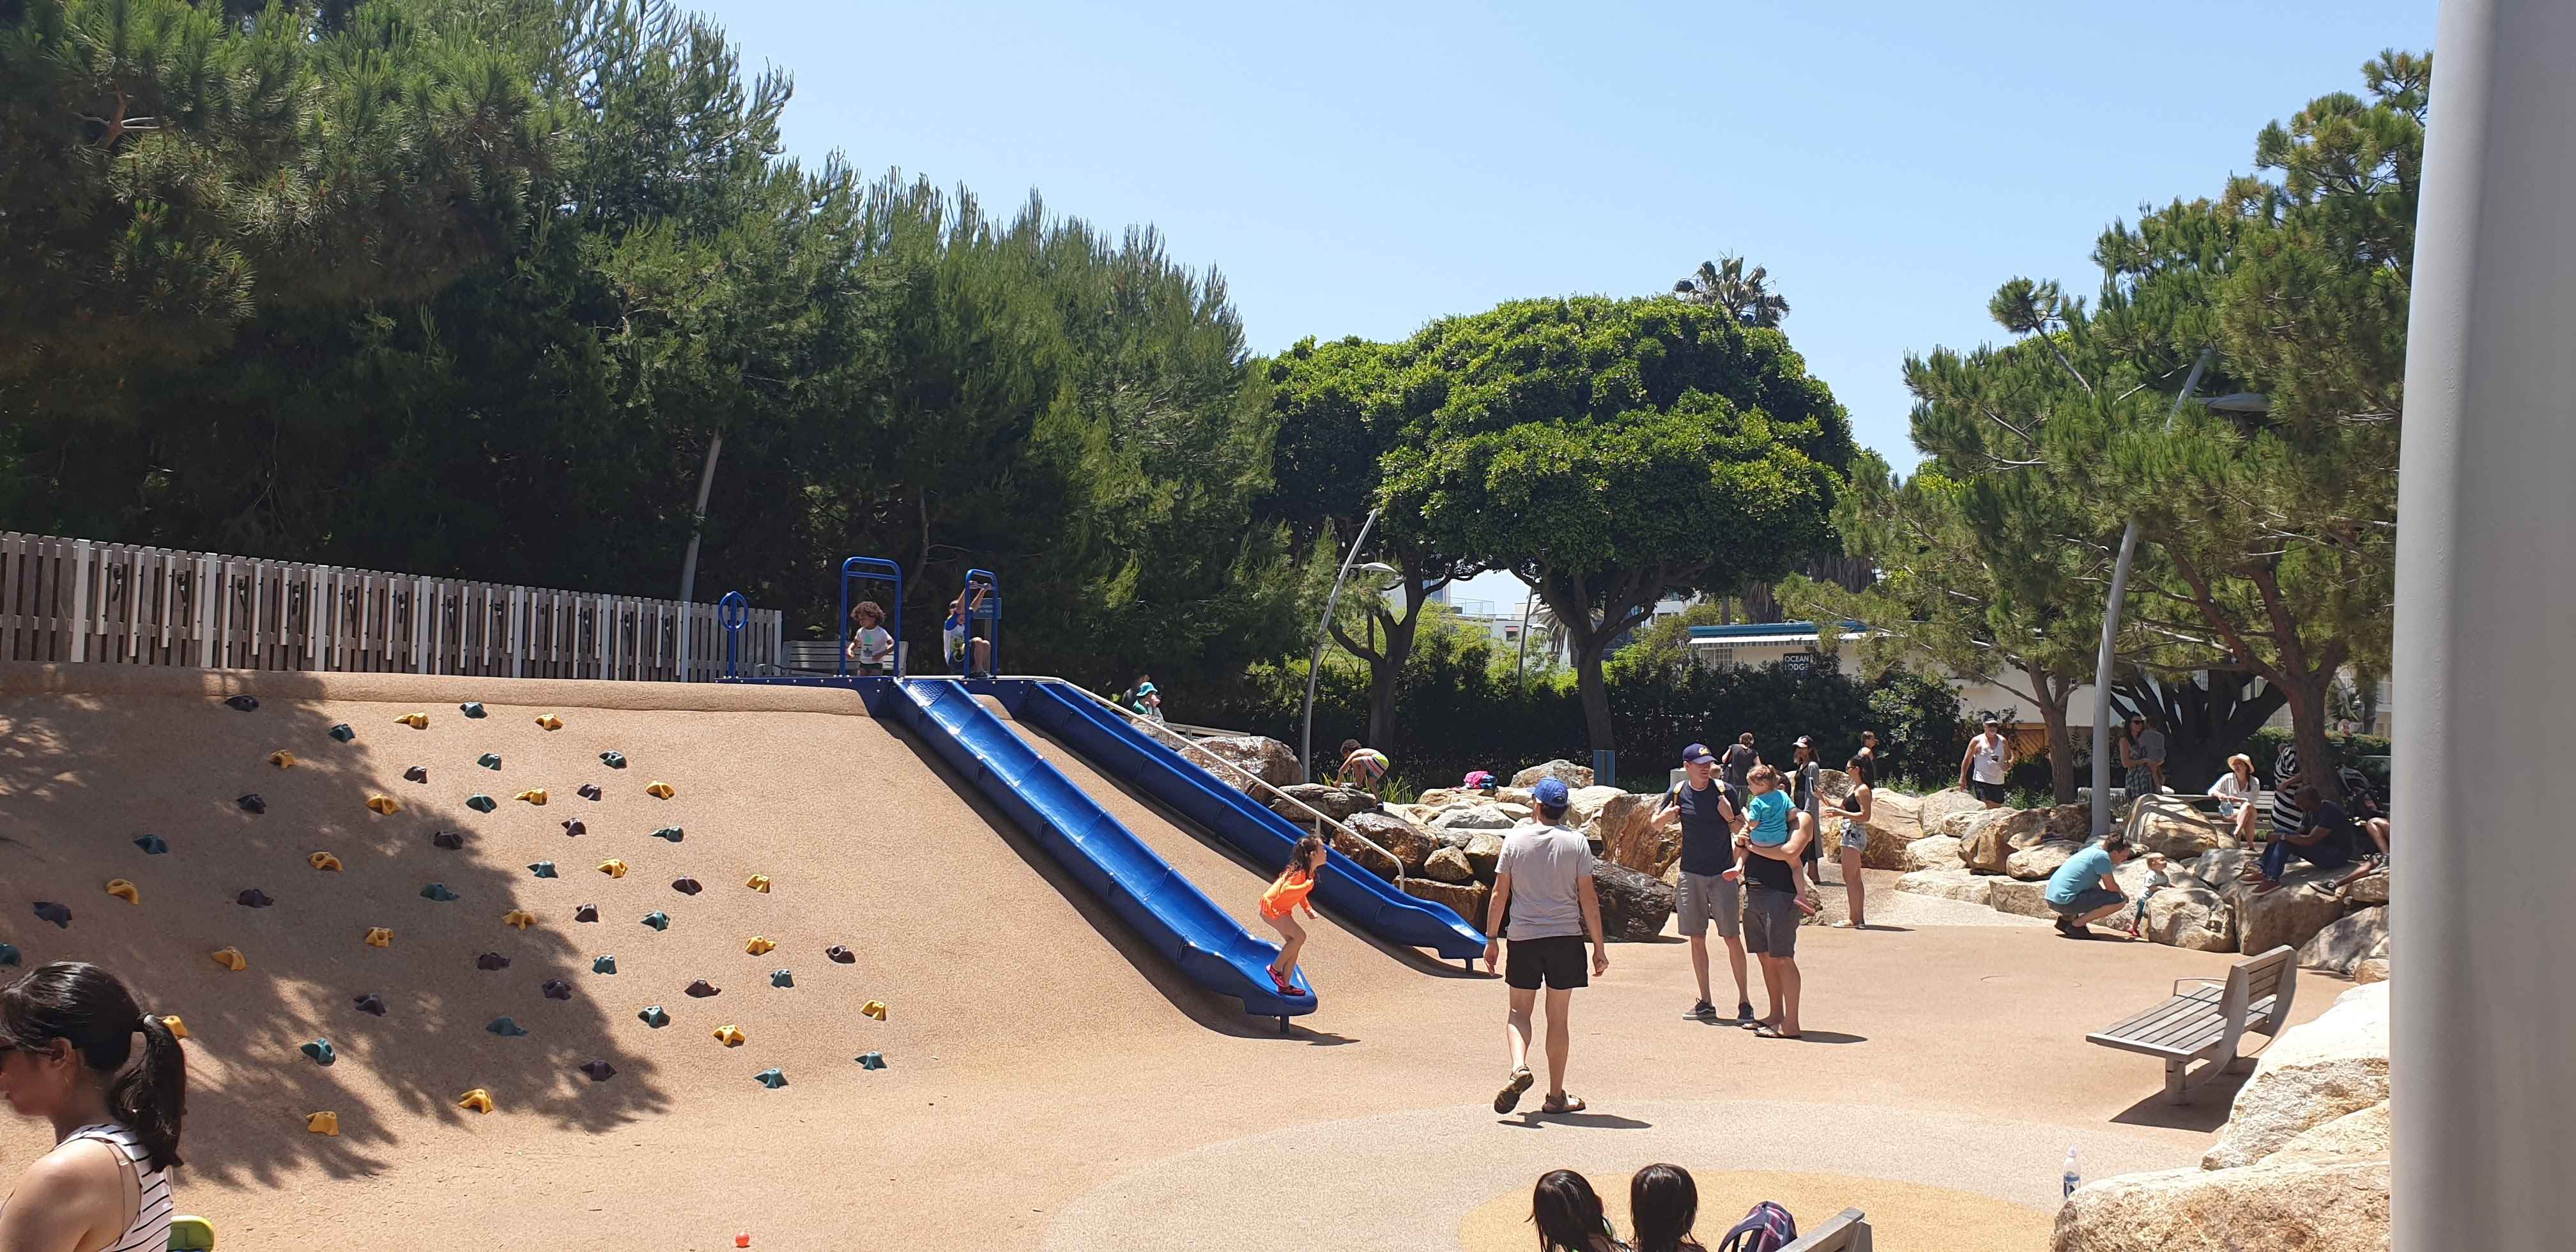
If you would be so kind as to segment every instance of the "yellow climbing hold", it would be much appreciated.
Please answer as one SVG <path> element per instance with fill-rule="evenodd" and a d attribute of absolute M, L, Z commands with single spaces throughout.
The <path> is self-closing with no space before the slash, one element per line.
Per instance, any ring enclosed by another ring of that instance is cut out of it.
<path fill-rule="evenodd" d="M 105 885 L 105 893 L 110 896 L 122 899 L 132 904 L 139 904 L 139 891 L 131 881 L 119 878 L 109 880 Z"/>
<path fill-rule="evenodd" d="M 340 1133 L 339 1122 L 336 1112 L 326 1111 L 309 1113 L 306 1119 L 307 1130 L 311 1133 L 335 1137 Z"/>
<path fill-rule="evenodd" d="M 494 1107 L 492 1099 L 487 1089 L 476 1088 L 463 1093 L 456 1102 L 458 1107 L 485 1114 L 492 1112 Z"/>
<path fill-rule="evenodd" d="M 648 794 L 661 799 L 671 799 L 675 794 L 675 790 L 667 783 L 656 781 L 649 784 L 645 789 Z"/>
<path fill-rule="evenodd" d="M 873 1000 L 866 1001 L 861 1010 L 863 1015 L 883 1022 L 887 1016 L 887 1006 L 882 1000 Z"/>
<path fill-rule="evenodd" d="M 161 1016 L 161 1021 L 170 1031 L 174 1038 L 182 1040 L 190 1038 L 190 1034 L 183 1021 L 178 1015 Z"/>
<path fill-rule="evenodd" d="M 365 932 L 364 941 L 369 947 L 389 948 L 394 936 L 393 929 L 384 927 L 371 927 Z"/>
<path fill-rule="evenodd" d="M 753 955 L 763 955 L 775 949 L 777 945 L 764 937 L 754 936 L 748 942 L 746 946 L 746 953 Z"/>
<path fill-rule="evenodd" d="M 390 815 L 400 810 L 400 803 L 391 797 L 380 793 L 370 794 L 366 804 L 369 809 L 381 815 Z"/>
<path fill-rule="evenodd" d="M 536 919 L 533 914 L 525 910 L 513 909 L 506 913 L 503 920 L 505 925 L 524 930 L 535 923 Z"/>
<path fill-rule="evenodd" d="M 717 1027 L 712 1036 L 727 1047 L 739 1047 L 747 1040 L 745 1034 L 735 1025 L 729 1024 Z"/>
<path fill-rule="evenodd" d="M 771 889 L 771 881 L 767 875 L 756 874 L 747 879 L 746 886 L 751 890 L 762 893 L 769 893 Z"/>
<path fill-rule="evenodd" d="M 241 972 L 247 968 L 247 960 L 237 948 L 225 947 L 210 954 L 216 963 L 233 972 Z"/>
<path fill-rule="evenodd" d="M 599 871 L 613 878 L 623 878 L 627 871 L 627 864 L 620 859 L 611 859 L 601 863 L 598 867 Z"/>
<path fill-rule="evenodd" d="M 281 749 L 270 754 L 267 759 L 270 764 L 281 769 L 293 767 L 297 762 L 297 758 L 289 751 Z"/>
<path fill-rule="evenodd" d="M 537 725 L 546 730 L 553 731 L 561 729 L 563 725 L 562 719 L 555 715 L 550 713 L 537 716 L 535 720 Z"/>
<path fill-rule="evenodd" d="M 308 856 L 308 864 L 317 871 L 339 872 L 343 869 L 342 862 L 334 855 L 326 851 L 315 851 Z"/>
<path fill-rule="evenodd" d="M 426 714 L 418 712 L 413 712 L 393 719 L 399 724 L 403 724 L 414 729 L 425 729 L 429 723 Z"/>
<path fill-rule="evenodd" d="M 542 806 L 548 802 L 548 795 L 546 790 L 542 788 L 534 788 L 517 793 L 513 799 L 529 802 L 533 805 Z"/>

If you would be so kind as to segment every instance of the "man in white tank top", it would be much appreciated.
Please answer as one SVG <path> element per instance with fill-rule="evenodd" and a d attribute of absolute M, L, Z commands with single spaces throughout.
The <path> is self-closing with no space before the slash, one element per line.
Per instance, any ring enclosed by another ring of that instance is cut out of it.
<path fill-rule="evenodd" d="M 1986 809 L 2001 808 L 2008 794 L 2005 783 L 2016 756 L 2010 740 L 2001 733 L 1999 719 L 1989 717 L 1984 720 L 1981 733 L 1972 739 L 1962 760 L 1960 774 L 1960 787 L 1971 791 Z"/>

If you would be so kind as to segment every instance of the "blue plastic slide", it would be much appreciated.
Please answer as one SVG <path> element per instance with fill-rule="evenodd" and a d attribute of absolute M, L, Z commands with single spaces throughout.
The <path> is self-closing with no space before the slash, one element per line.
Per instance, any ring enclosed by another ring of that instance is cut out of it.
<path fill-rule="evenodd" d="M 964 684 L 952 679 L 905 679 L 880 707 L 916 733 L 1008 815 L 1195 982 L 1223 996 L 1240 999 L 1249 1014 L 1284 1018 L 1315 1012 L 1317 1002 L 1300 969 L 1291 979 L 1304 994 L 1291 998 L 1278 995 L 1267 972 L 1280 948 L 1251 934 L 977 702 Z"/>
<path fill-rule="evenodd" d="M 1049 733 L 1107 776 L 1131 784 L 1233 846 L 1260 867 L 1282 866 L 1305 830 L 1184 757 L 1180 753 L 1059 680 L 1006 679 L 974 684 L 977 690 L 989 689 L 1017 719 Z M 1382 941 L 1401 946 L 1435 949 L 1445 959 L 1471 959 L 1485 952 L 1487 937 L 1445 905 L 1410 896 L 1335 850 L 1313 896 L 1320 906 Z"/>

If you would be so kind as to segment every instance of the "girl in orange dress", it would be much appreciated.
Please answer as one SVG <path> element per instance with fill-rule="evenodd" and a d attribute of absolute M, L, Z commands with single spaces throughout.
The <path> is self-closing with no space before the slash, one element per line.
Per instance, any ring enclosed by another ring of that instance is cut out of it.
<path fill-rule="evenodd" d="M 1292 996 L 1300 994 L 1290 980 L 1308 933 L 1292 914 L 1301 906 L 1310 918 L 1317 916 L 1309 899 L 1326 861 L 1326 846 L 1320 836 L 1308 835 L 1298 842 L 1286 867 L 1265 892 L 1260 905 L 1261 916 L 1283 935 L 1282 952 L 1269 971 L 1280 994 Z"/>

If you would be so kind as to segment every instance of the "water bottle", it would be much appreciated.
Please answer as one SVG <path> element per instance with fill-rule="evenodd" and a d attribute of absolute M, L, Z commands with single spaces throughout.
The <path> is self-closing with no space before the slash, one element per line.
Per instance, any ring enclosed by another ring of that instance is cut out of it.
<path fill-rule="evenodd" d="M 2071 1146 L 2065 1157 L 2062 1170 L 2063 1197 L 2070 1197 L 2081 1183 L 2081 1177 L 2078 1153 L 2075 1147 Z"/>

